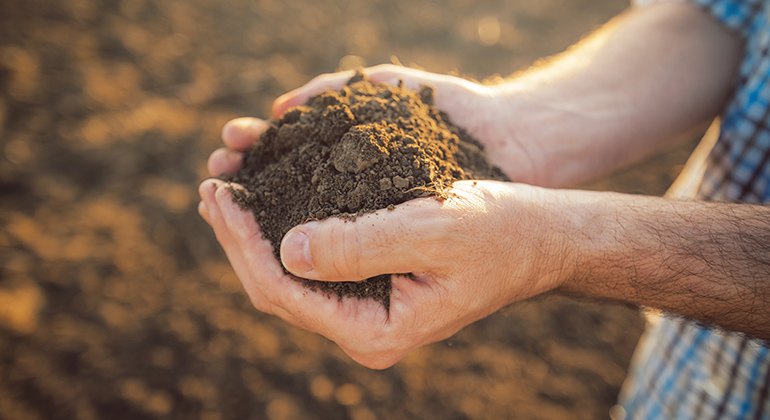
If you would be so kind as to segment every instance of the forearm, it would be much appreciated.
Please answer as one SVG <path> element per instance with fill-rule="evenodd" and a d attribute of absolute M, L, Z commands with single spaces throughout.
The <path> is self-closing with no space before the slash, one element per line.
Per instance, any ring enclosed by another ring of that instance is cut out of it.
<path fill-rule="evenodd" d="M 591 179 L 638 160 L 663 147 L 717 115 L 730 89 L 741 52 L 739 39 L 695 6 L 681 3 L 664 3 L 631 10 L 613 20 L 591 36 L 552 61 L 534 68 L 495 89 L 512 140 L 525 148 L 532 167 L 519 175 L 516 164 L 522 157 L 506 153 L 504 144 L 499 148 L 502 164 L 516 180 L 546 186 L 566 186 Z"/>
<path fill-rule="evenodd" d="M 563 202 L 566 229 L 561 239 L 570 245 L 568 253 L 574 262 L 562 290 L 570 294 L 624 301 L 639 305 L 660 309 L 765 339 L 770 339 L 770 206 L 683 201 L 607 193 L 569 192 L 570 199 Z"/>

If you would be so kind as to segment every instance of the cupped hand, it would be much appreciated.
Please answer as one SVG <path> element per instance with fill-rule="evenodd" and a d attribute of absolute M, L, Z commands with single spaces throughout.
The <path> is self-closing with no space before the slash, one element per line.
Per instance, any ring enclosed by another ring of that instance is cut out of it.
<path fill-rule="evenodd" d="M 527 183 L 539 183 L 532 157 L 541 154 L 534 149 L 537 145 L 531 142 L 525 144 L 519 141 L 517 134 L 511 123 L 515 118 L 505 107 L 505 94 L 494 85 L 484 85 L 454 76 L 437 74 L 406 67 L 387 64 L 363 69 L 364 74 L 373 82 L 395 85 L 402 81 L 407 88 L 418 90 L 423 84 L 434 87 L 434 105 L 449 115 L 453 123 L 465 129 L 485 146 L 491 160 L 502 169 L 514 181 Z M 223 130 L 222 137 L 227 147 L 214 152 L 209 159 L 209 171 L 215 176 L 239 170 L 242 153 L 270 126 L 268 122 L 254 118 L 238 118 L 227 123 Z M 305 104 L 310 97 L 329 89 L 341 89 L 353 75 L 353 70 L 317 76 L 303 86 L 285 94 L 275 100 L 272 107 L 273 117 L 278 118 L 291 107 Z"/>
<path fill-rule="evenodd" d="M 297 276 L 324 281 L 354 281 L 387 273 L 413 273 L 411 277 L 393 275 L 390 311 L 374 300 L 335 299 L 308 290 L 285 274 L 272 252 L 272 245 L 263 238 L 253 216 L 233 203 L 230 189 L 243 187 L 213 179 L 201 183 L 199 212 L 211 226 L 256 309 L 276 315 L 288 322 L 332 339 L 357 362 L 373 368 L 387 368 L 416 348 L 449 337 L 468 324 L 489 315 L 510 302 L 542 293 L 560 285 L 556 273 L 537 273 L 549 235 L 538 220 L 544 213 L 539 201 L 545 190 L 523 185 L 478 181 L 456 182 L 445 202 L 432 198 L 412 200 L 391 210 L 363 216 L 353 223 L 334 218 L 298 226 L 285 236 L 281 250 L 283 265 Z M 516 180 L 527 181 L 527 151 L 518 145 L 506 127 L 493 89 L 464 79 L 386 64 L 364 70 L 374 83 L 404 84 L 413 90 L 427 84 L 435 88 L 434 104 L 486 145 L 492 159 Z M 270 124 L 257 118 L 238 118 L 226 124 L 221 135 L 226 147 L 212 153 L 207 165 L 212 177 L 240 170 L 244 151 L 257 141 Z M 306 102 L 309 97 L 328 89 L 340 89 L 354 73 L 344 72 L 319 76 L 302 87 L 276 99 L 272 110 L 277 118 L 289 108 Z"/>
<path fill-rule="evenodd" d="M 423 198 L 403 203 L 391 211 L 385 210 L 362 216 L 353 222 L 334 218 L 297 226 L 288 233 L 282 242 L 281 255 L 284 266 L 296 276 L 327 281 L 354 281 L 386 273 L 413 273 L 412 277 L 393 275 L 390 311 L 374 300 L 329 297 L 306 289 L 286 275 L 273 255 L 270 243 L 262 237 L 252 215 L 233 203 L 228 184 L 217 180 L 207 180 L 201 186 L 201 213 L 213 228 L 231 263 L 256 308 L 278 316 L 291 323 L 331 339 L 356 361 L 371 368 L 387 368 L 416 348 L 449 337 L 465 326 L 494 312 L 506 304 L 559 287 L 560 273 L 537 271 L 535 267 L 558 267 L 546 260 L 558 245 L 542 220 L 548 215 L 542 202 L 550 200 L 548 191 L 524 185 L 486 181 L 463 181 L 455 183 L 447 199 Z"/>

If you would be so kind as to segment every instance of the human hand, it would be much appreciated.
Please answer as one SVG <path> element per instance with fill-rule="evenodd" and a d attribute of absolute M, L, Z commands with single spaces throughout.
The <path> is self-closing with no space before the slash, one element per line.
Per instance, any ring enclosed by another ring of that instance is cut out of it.
<path fill-rule="evenodd" d="M 289 271 L 300 277 L 329 281 L 354 281 L 386 273 L 412 273 L 414 278 L 393 274 L 389 311 L 374 300 L 338 299 L 311 292 L 285 274 L 272 252 L 272 245 L 260 236 L 259 228 L 251 214 L 240 209 L 233 201 L 227 184 L 218 180 L 206 180 L 201 185 L 201 214 L 213 228 L 235 271 L 256 308 L 278 316 L 290 323 L 325 336 L 336 343 L 356 361 L 371 368 L 388 368 L 415 348 L 449 337 L 465 326 L 494 312 L 505 305 L 559 287 L 562 276 L 558 269 L 569 266 L 553 262 L 554 255 L 560 257 L 558 236 L 553 235 L 544 219 L 556 215 L 555 205 L 543 205 L 555 199 L 549 191 L 524 185 L 486 181 L 459 181 L 451 188 L 447 199 L 421 198 L 401 204 L 394 210 L 361 216 L 354 222 L 334 218 L 297 226 L 285 236 L 281 248 L 282 262 Z M 542 272 L 543 267 L 553 267 L 554 271 Z"/>
<path fill-rule="evenodd" d="M 374 83 L 396 84 L 401 80 L 407 88 L 418 90 L 423 84 L 434 87 L 434 105 L 449 115 L 454 123 L 465 130 L 484 145 L 492 162 L 498 166 L 514 181 L 528 183 L 538 182 L 532 157 L 540 155 L 534 143 L 521 144 L 511 124 L 512 119 L 503 103 L 504 92 L 493 85 L 484 85 L 457 77 L 437 74 L 401 66 L 386 64 L 363 69 L 364 74 Z M 227 148 L 214 151 L 209 160 L 209 169 L 212 175 L 234 172 L 240 168 L 242 152 L 259 139 L 260 134 L 270 126 L 268 122 L 255 118 L 239 118 L 226 123 L 222 136 Z M 341 89 L 353 75 L 353 70 L 318 76 L 299 88 L 285 94 L 275 100 L 272 108 L 273 116 L 277 118 L 290 108 L 306 103 L 309 98 L 328 89 Z"/>
<path fill-rule="evenodd" d="M 511 301 L 525 298 L 548 290 L 556 284 L 555 276 L 533 277 L 528 268 L 538 260 L 531 254 L 542 247 L 524 245 L 541 239 L 541 234 L 516 238 L 504 234 L 503 224 L 513 222 L 519 227 L 528 217 L 509 219 L 530 207 L 522 207 L 510 213 L 503 212 L 503 198 L 511 198 L 513 190 L 540 191 L 491 182 L 461 182 L 455 184 L 453 197 L 442 203 L 430 198 L 399 205 L 396 211 L 364 216 L 351 225 L 377 228 L 353 239 L 359 239 L 383 232 L 403 232 L 402 236 L 384 235 L 375 243 L 346 242 L 348 249 L 322 246 L 313 254 L 313 268 L 308 272 L 302 268 L 301 254 L 290 249 L 296 235 L 286 235 L 283 265 L 300 277 L 331 281 L 356 280 L 388 273 L 414 273 L 416 278 L 394 276 L 390 312 L 376 302 L 343 299 L 338 302 L 304 289 L 284 274 L 267 241 L 262 239 L 252 215 L 241 211 L 233 202 L 228 187 L 218 180 L 206 180 L 201 186 L 200 213 L 212 226 L 253 303 L 260 310 L 277 315 L 289 322 L 332 339 L 357 361 L 371 367 L 388 367 L 416 347 L 448 337 L 464 326 L 493 312 Z M 503 131 L 494 129 L 495 98 L 486 87 L 463 79 L 388 65 L 368 69 L 366 73 L 373 82 L 397 83 L 399 79 L 412 89 L 428 83 L 435 88 L 434 104 L 489 147 L 503 137 Z M 224 126 L 222 137 L 227 147 L 214 152 L 208 160 L 211 175 L 236 172 L 242 166 L 242 152 L 252 145 L 269 126 L 268 122 L 253 118 L 239 118 Z M 353 74 L 348 72 L 320 76 L 304 86 L 277 99 L 273 109 L 276 117 L 292 106 L 304 103 L 310 96 L 330 88 L 340 89 Z M 312 230 L 303 232 L 309 237 L 331 238 L 348 231 L 335 226 L 342 222 L 336 218 L 303 226 Z M 515 249 L 519 259 L 514 269 L 506 255 Z M 492 156 L 505 155 L 503 148 Z"/>

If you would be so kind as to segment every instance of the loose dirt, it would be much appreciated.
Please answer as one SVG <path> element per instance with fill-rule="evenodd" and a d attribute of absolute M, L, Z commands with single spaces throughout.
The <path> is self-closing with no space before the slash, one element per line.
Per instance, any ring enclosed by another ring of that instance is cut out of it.
<path fill-rule="evenodd" d="M 234 199 L 241 207 L 252 211 L 264 237 L 273 243 L 275 256 L 280 260 L 280 240 L 293 227 L 308 221 L 336 217 L 352 220 L 364 213 L 385 209 L 412 199 L 429 196 L 444 198 L 446 189 L 456 180 L 477 179 L 507 180 L 503 172 L 488 161 L 481 144 L 461 128 L 452 124 L 447 115 L 433 107 L 433 88 L 424 85 L 419 92 L 401 86 L 375 85 L 358 73 L 340 91 L 328 91 L 311 98 L 306 105 L 290 109 L 263 134 L 260 140 L 245 154 L 243 170 L 225 179 L 244 185 L 248 191 L 234 190 Z M 298 279 L 308 288 L 339 297 L 371 298 L 388 307 L 391 289 L 389 273 L 358 282 L 326 282 Z"/>

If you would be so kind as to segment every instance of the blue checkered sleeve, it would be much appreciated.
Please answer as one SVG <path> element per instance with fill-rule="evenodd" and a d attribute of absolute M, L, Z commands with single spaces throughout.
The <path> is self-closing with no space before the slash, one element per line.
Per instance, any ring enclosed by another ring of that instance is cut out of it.
<path fill-rule="evenodd" d="M 763 4 L 763 0 L 692 0 L 688 2 L 699 6 L 708 12 L 728 28 L 736 32 L 744 38 L 748 38 L 753 34 L 760 29 L 755 18 L 762 8 Z M 647 4 L 667 1 L 684 2 L 681 0 L 632 0 L 633 4 L 637 6 L 642 6 Z"/>

